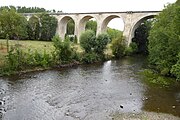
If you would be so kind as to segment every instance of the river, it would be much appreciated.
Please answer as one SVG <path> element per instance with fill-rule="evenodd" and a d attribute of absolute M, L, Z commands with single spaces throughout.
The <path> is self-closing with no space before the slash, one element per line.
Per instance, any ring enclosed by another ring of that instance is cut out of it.
<path fill-rule="evenodd" d="M 100 63 L 89 65 L 82 65 L 71 68 L 64 68 L 60 70 L 50 70 L 28 73 L 20 75 L 16 75 L 9 77 L 0 78 L 0 119 L 5 120 L 111 120 L 117 118 L 116 116 L 122 114 L 129 114 L 133 115 L 140 114 L 144 112 L 151 114 L 151 113 L 169 115 L 175 119 L 179 120 L 180 116 L 180 87 L 162 88 L 163 87 L 152 86 L 143 81 L 138 72 L 144 69 L 145 63 L 145 58 L 141 57 L 127 57 L 120 60 L 112 60 Z"/>

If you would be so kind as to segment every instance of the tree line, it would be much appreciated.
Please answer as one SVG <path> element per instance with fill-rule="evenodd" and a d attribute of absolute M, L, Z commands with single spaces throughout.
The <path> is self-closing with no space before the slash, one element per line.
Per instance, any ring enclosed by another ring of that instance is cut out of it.
<path fill-rule="evenodd" d="M 46 14 L 48 10 L 43 9 L 45 8 L 31 7 L 28 8 L 24 7 L 4 6 L 0 8 L 0 39 L 5 39 L 7 36 L 9 39 L 13 39 L 26 40 L 24 39 L 33 40 L 39 40 L 50 41 L 53 36 L 55 35 L 57 26 L 57 19 L 47 14 Z M 72 19 L 68 21 L 66 35 L 70 35 L 74 34 L 74 30 L 75 26 L 74 22 Z M 97 26 L 97 22 L 92 20 L 91 20 L 89 21 L 88 21 L 85 28 L 87 29 L 85 30 L 91 30 L 95 32 L 96 33 Z M 122 32 L 114 29 L 108 28 L 107 32 L 110 36 L 111 39 L 113 39 L 116 35 Z M 32 12 L 36 13 L 37 12 L 40 14 L 34 15 L 28 20 L 21 14 L 19 13 L 28 13 L 28 12 L 32 13 Z"/>
<path fill-rule="evenodd" d="M 17 11 L 19 13 L 39 13 L 48 12 L 52 12 L 57 13 L 55 12 L 59 13 L 58 12 L 63 12 L 59 10 L 57 11 L 55 9 L 51 10 L 46 10 L 45 8 L 35 7 L 28 7 L 22 6 L 24 7 L 20 6 L 14 6 L 10 5 L 12 6 L 2 6 L 1 5 L 0 10 L 5 9 L 13 9 Z"/>
<path fill-rule="evenodd" d="M 57 19 L 45 13 L 41 13 L 33 16 L 28 20 L 21 14 L 17 12 L 17 10 L 12 7 L 7 7 L 9 8 L 3 7 L 0 10 L 0 39 L 4 39 L 8 37 L 10 39 L 16 39 L 23 40 L 27 39 L 32 40 L 51 40 L 51 38 L 55 35 L 57 26 Z"/>
<path fill-rule="evenodd" d="M 173 4 L 169 4 L 159 15 L 154 22 L 149 34 L 149 38 L 148 36 L 149 42 L 148 48 L 149 54 L 149 61 L 150 65 L 160 73 L 163 75 L 168 76 L 173 76 L 177 78 L 177 80 L 180 80 L 180 0 L 177 0 L 177 2 Z"/>

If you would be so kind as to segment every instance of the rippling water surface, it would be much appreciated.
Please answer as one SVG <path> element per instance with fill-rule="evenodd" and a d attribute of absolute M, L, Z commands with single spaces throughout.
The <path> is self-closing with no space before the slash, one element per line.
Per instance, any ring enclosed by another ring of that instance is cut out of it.
<path fill-rule="evenodd" d="M 175 87 L 166 89 L 158 87 L 149 86 L 140 79 L 138 72 L 143 69 L 144 62 L 144 58 L 140 57 L 135 58 L 125 58 L 121 60 L 112 60 L 101 64 L 83 65 L 73 68 L 69 68 L 58 70 L 50 70 L 25 74 L 18 76 L 14 76 L 7 78 L 0 78 L 0 119 L 5 120 L 107 120 L 111 120 L 111 114 L 116 112 L 121 113 L 139 113 L 143 111 L 159 112 L 163 113 L 172 114 L 180 117 L 180 87 Z"/>

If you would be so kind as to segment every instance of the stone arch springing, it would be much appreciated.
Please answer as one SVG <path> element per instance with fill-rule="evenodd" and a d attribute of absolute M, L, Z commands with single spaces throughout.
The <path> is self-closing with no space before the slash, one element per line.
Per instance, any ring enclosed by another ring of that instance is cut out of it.
<path fill-rule="evenodd" d="M 60 20 L 58 23 L 58 29 L 59 33 L 58 33 L 63 40 L 65 36 L 65 35 L 67 31 L 67 25 L 70 20 L 71 20 L 75 23 L 73 24 L 76 24 L 74 19 L 72 17 L 68 16 L 65 16 L 61 19 Z M 75 33 L 75 32 L 76 31 L 72 32 Z M 75 28 L 74 29 L 75 31 Z"/>
<path fill-rule="evenodd" d="M 124 22 L 122 18 L 120 16 L 116 15 L 111 15 L 107 17 L 102 21 L 101 30 L 101 32 L 106 32 L 108 24 L 110 21 L 116 18 L 120 18 L 122 20 L 119 22 L 123 22 L 124 25 Z M 123 27 L 124 29 L 124 26 Z"/>

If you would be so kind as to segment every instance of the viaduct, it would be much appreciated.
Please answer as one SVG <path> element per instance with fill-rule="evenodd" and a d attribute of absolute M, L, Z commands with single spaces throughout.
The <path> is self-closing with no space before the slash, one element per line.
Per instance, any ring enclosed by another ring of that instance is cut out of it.
<path fill-rule="evenodd" d="M 92 18 L 93 18 L 96 20 L 97 24 L 97 33 L 95 34 L 99 34 L 105 32 L 106 32 L 107 26 L 110 21 L 115 18 L 122 18 L 122 19 L 124 23 L 124 28 L 123 35 L 124 35 L 126 40 L 126 44 L 128 45 L 130 44 L 133 37 L 134 37 L 134 33 L 136 29 L 143 21 L 144 20 L 151 18 L 152 18 L 160 13 L 160 11 L 127 11 L 125 12 L 100 12 L 82 13 L 48 13 L 52 16 L 56 17 L 58 21 L 58 26 L 56 32 L 62 38 L 64 38 L 66 31 L 68 21 L 71 19 L 73 20 L 75 24 L 75 28 L 74 35 L 76 35 L 78 39 L 79 38 L 82 32 L 85 31 L 85 27 L 88 20 Z M 34 14 L 32 13 L 27 13 L 23 14 L 27 17 L 27 19 L 31 17 Z"/>

